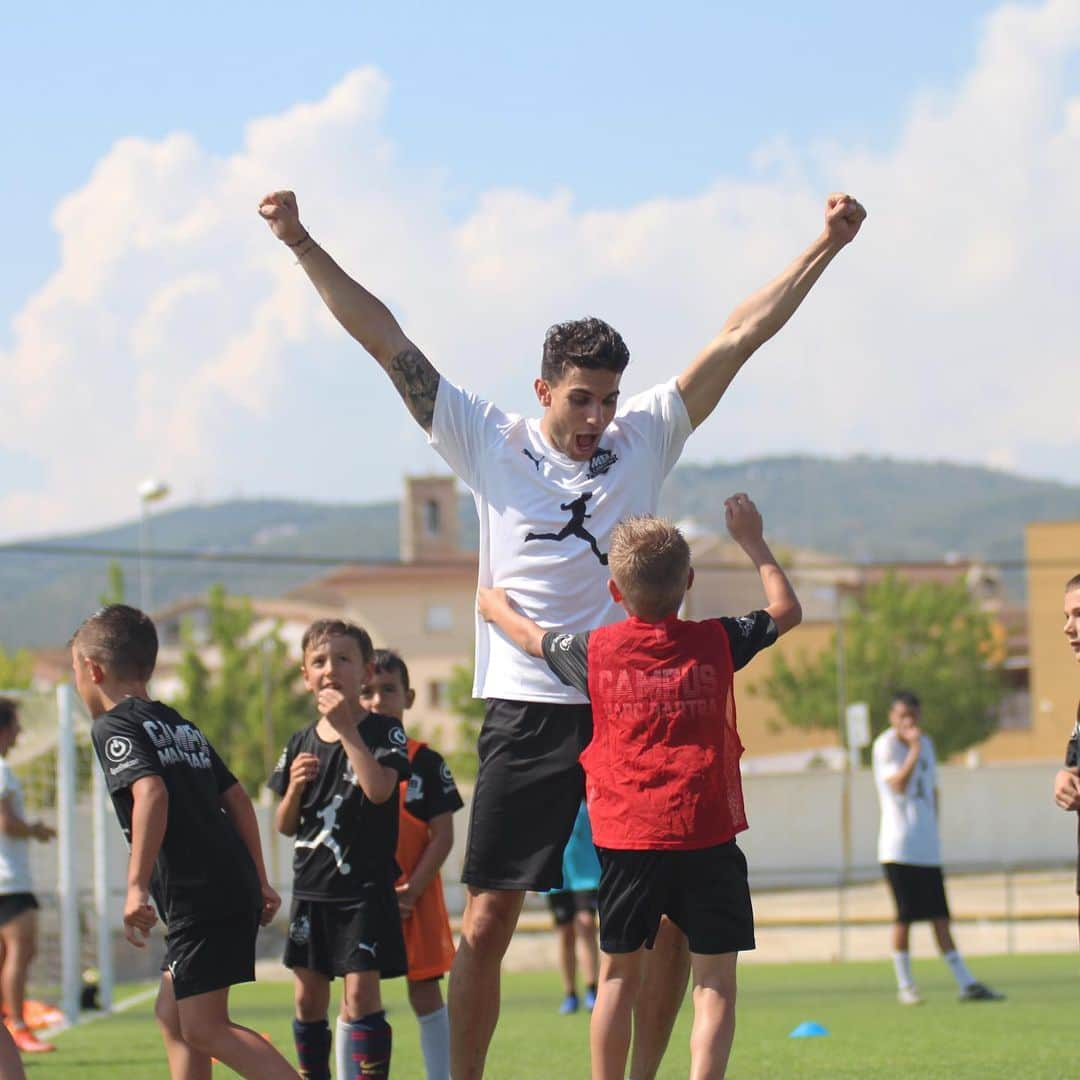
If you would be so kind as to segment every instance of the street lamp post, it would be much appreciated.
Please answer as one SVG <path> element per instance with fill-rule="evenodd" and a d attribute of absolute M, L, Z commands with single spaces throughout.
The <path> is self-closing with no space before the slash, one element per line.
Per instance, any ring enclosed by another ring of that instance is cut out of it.
<path fill-rule="evenodd" d="M 163 499 L 171 492 L 167 483 L 154 479 L 147 479 L 138 486 L 137 491 L 140 507 L 139 558 L 140 606 L 142 611 L 149 613 L 152 601 L 152 589 L 151 566 L 152 554 L 150 522 L 150 505 Z"/>

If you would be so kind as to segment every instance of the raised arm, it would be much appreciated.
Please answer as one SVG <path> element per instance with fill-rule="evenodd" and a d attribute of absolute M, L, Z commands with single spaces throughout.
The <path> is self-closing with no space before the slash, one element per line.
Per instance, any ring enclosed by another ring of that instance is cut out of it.
<path fill-rule="evenodd" d="M 832 194 L 827 200 L 824 230 L 814 242 L 777 277 L 758 290 L 734 309 L 718 336 L 714 338 L 679 377 L 677 383 L 693 427 L 699 426 L 711 413 L 741 367 L 757 349 L 775 335 L 792 316 L 836 254 L 854 238 L 866 216 L 864 208 L 850 195 Z"/>
<path fill-rule="evenodd" d="M 763 520 L 755 505 L 746 493 L 739 493 L 725 500 L 725 521 L 730 534 L 752 561 L 759 572 L 767 602 L 765 609 L 772 618 L 777 628 L 778 635 L 782 635 L 799 624 L 802 618 L 801 605 L 786 575 L 776 560 L 763 536 Z"/>
<path fill-rule="evenodd" d="M 405 335 L 396 319 L 382 302 L 342 270 L 329 254 L 318 245 L 300 222 L 296 197 L 292 191 L 278 191 L 266 195 L 259 204 L 259 212 L 277 238 L 289 247 L 307 274 L 327 307 L 347 332 L 367 350 L 387 373 L 416 421 L 430 434 L 440 376 L 424 355 Z"/>
<path fill-rule="evenodd" d="M 504 589 L 480 586 L 478 590 L 478 610 L 482 618 L 493 623 L 515 644 L 523 651 L 532 656 L 539 657 L 543 655 L 542 643 L 545 631 L 529 618 L 514 609 L 511 605 Z"/>

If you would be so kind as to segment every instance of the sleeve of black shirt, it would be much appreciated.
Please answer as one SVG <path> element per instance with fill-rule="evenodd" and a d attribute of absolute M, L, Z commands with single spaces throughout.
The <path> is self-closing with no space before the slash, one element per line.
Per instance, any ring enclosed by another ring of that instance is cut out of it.
<path fill-rule="evenodd" d="M 588 696 L 588 652 L 589 632 L 574 634 L 564 634 L 549 632 L 542 638 L 542 647 L 544 658 L 550 668 L 564 684 L 573 687 Z"/>
<path fill-rule="evenodd" d="M 238 782 L 236 777 L 222 760 L 212 745 L 209 745 L 209 752 L 212 770 L 219 794 L 223 794 Z"/>
<path fill-rule="evenodd" d="M 734 670 L 738 671 L 746 665 L 759 651 L 772 645 L 778 637 L 777 627 L 771 616 L 765 610 L 756 610 L 744 616 L 736 618 L 724 617 L 718 620 L 726 631 L 730 645 Z"/>
<path fill-rule="evenodd" d="M 401 779 L 407 779 L 411 774 L 411 768 L 408 757 L 407 746 L 407 737 L 401 723 L 388 717 L 378 716 L 381 723 L 373 728 L 373 737 L 367 744 L 378 764 L 395 770 Z"/>
<path fill-rule="evenodd" d="M 111 794 L 132 786 L 137 780 L 150 775 L 164 776 L 164 772 L 156 750 L 139 722 L 105 713 L 93 726 L 92 737 L 97 755 L 104 772 L 108 790 Z"/>
<path fill-rule="evenodd" d="M 420 819 L 426 821 L 445 813 L 452 813 L 462 808 L 464 804 L 450 771 L 441 755 L 429 747 L 424 747 L 418 751 L 413 760 L 413 772 L 421 776 L 424 796 L 416 812 Z"/>
<path fill-rule="evenodd" d="M 296 746 L 297 736 L 293 734 L 283 749 L 267 782 L 267 787 L 276 794 L 283 797 L 288 787 L 292 761 L 296 755 Z"/>
<path fill-rule="evenodd" d="M 1064 764 L 1066 768 L 1076 768 L 1080 763 L 1080 704 L 1078 704 L 1076 721 L 1069 741 L 1067 746 Z"/>

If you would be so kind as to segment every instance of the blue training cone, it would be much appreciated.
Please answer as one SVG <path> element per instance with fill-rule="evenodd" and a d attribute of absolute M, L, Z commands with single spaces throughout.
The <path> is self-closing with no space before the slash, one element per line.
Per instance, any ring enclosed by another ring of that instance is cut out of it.
<path fill-rule="evenodd" d="M 829 1035 L 828 1030 L 822 1025 L 813 1021 L 805 1021 L 796 1026 L 790 1033 L 789 1037 L 794 1038 L 820 1037 Z"/>

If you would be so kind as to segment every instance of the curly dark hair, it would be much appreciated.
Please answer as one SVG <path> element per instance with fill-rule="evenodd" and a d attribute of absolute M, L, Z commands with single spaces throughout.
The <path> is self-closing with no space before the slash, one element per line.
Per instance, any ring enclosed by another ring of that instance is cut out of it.
<path fill-rule="evenodd" d="M 620 334 L 604 321 L 593 316 L 554 325 L 547 330 L 544 343 L 541 376 L 551 384 L 556 384 L 564 378 L 568 368 L 604 369 L 621 373 L 630 361 L 629 352 Z"/>

